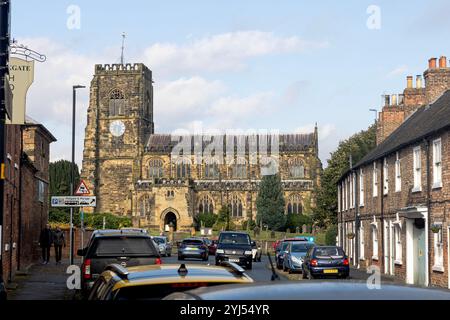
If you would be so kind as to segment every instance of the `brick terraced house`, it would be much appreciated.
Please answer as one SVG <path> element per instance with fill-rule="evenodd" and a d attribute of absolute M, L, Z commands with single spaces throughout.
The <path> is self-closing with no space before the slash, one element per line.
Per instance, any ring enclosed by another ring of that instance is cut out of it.
<path fill-rule="evenodd" d="M 181 140 L 169 134 L 154 133 L 152 72 L 143 64 L 96 65 L 94 77 L 91 83 L 90 100 L 85 133 L 84 154 L 81 176 L 97 199 L 96 212 L 109 212 L 132 217 L 135 226 L 164 230 L 171 222 L 176 230 L 190 228 L 197 214 L 206 212 L 217 214 L 223 205 L 230 204 L 232 219 L 238 223 L 251 218 L 256 219 L 256 198 L 261 177 L 261 167 L 271 161 L 267 156 L 271 156 L 269 149 L 267 154 L 259 152 L 264 143 L 262 136 L 245 136 L 225 137 L 222 142 L 216 143 L 208 137 L 198 135 L 183 138 L 184 153 L 173 153 Z M 275 140 L 279 147 L 279 156 L 275 165 L 281 174 L 286 202 L 286 213 L 309 214 L 315 205 L 314 188 L 318 183 L 322 167 L 318 155 L 318 128 L 314 132 L 303 134 L 279 134 Z M 231 144 L 244 146 L 244 153 L 235 152 L 229 160 L 225 152 Z M 251 148 L 251 139 L 258 140 L 258 149 Z M 199 154 L 204 156 L 200 162 L 195 160 Z"/>
<path fill-rule="evenodd" d="M 382 273 L 397 277 L 409 284 L 450 288 L 449 260 L 450 210 L 450 73 L 446 57 L 440 57 L 438 67 L 435 58 L 429 59 L 429 68 L 424 73 L 425 87 L 422 87 L 422 77 L 418 75 L 416 88 L 412 88 L 412 77 L 408 77 L 408 85 L 402 95 L 386 96 L 386 104 L 380 114 L 377 124 L 377 147 L 367 155 L 341 178 L 338 184 L 338 241 L 351 258 L 353 265 L 365 269 L 374 265 L 379 267 Z"/>

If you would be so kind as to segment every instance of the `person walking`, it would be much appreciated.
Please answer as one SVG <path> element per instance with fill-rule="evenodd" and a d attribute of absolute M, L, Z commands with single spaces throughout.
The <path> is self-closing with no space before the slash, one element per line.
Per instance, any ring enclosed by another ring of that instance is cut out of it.
<path fill-rule="evenodd" d="M 65 236 L 64 232 L 62 231 L 60 227 L 57 227 L 55 231 L 53 233 L 53 242 L 55 250 L 55 256 L 56 264 L 60 264 L 61 263 L 62 255 L 62 246 L 66 247 Z"/>
<path fill-rule="evenodd" d="M 39 242 L 40 248 L 41 246 L 42 252 L 43 264 L 48 264 L 50 259 L 50 250 L 53 240 L 53 233 L 49 224 L 47 223 L 45 228 L 41 231 Z"/>

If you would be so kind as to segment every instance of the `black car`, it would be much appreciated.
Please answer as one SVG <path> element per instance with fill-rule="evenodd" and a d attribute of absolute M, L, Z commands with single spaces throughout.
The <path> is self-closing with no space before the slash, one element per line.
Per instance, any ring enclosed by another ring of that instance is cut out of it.
<path fill-rule="evenodd" d="M 82 292 L 85 297 L 88 294 L 94 282 L 104 270 L 107 265 L 114 264 L 118 264 L 124 267 L 143 265 L 161 264 L 159 249 L 155 246 L 154 242 L 146 232 L 135 230 L 96 230 L 92 235 L 86 248 L 77 250 L 78 255 L 84 257 L 82 265 Z"/>
<path fill-rule="evenodd" d="M 222 261 L 227 261 L 236 263 L 248 269 L 252 269 L 252 252 L 251 239 L 248 233 L 242 232 L 238 232 L 226 231 L 220 233 L 215 257 L 216 265 L 220 265 Z"/>
<path fill-rule="evenodd" d="M 305 278 L 312 279 L 318 277 L 330 277 L 347 278 L 349 275 L 349 260 L 342 248 L 335 246 L 316 246 L 309 250 L 304 259 L 302 266 L 302 277 Z"/>

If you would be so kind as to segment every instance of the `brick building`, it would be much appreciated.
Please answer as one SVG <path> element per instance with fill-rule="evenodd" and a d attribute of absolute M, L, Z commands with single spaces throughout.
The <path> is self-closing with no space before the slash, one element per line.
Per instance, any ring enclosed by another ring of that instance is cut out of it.
<path fill-rule="evenodd" d="M 429 60 L 429 68 L 424 73 L 425 87 L 422 87 L 422 77 L 418 75 L 416 88 L 412 88 L 412 77 L 408 77 L 407 87 L 399 100 L 397 95 L 388 97 L 378 120 L 377 147 L 367 155 L 340 179 L 338 186 L 338 214 L 339 242 L 351 258 L 353 264 L 363 269 L 373 265 L 379 266 L 383 273 L 395 276 L 410 284 L 450 288 L 449 261 L 449 247 L 450 223 L 448 223 L 450 208 L 450 90 L 450 70 L 447 66 L 445 57 L 440 57 L 438 67 L 435 58 Z"/>
<path fill-rule="evenodd" d="M 3 256 L 3 278 L 13 282 L 16 271 L 25 268 L 40 259 L 40 249 L 38 245 L 40 231 L 48 220 L 49 149 L 52 142 L 56 141 L 52 134 L 41 124 L 27 118 L 25 125 L 7 125 L 6 147 L 7 145 L 7 160 L 5 167 L 5 193 L 3 231 L 3 248 L 1 248 Z"/>
<path fill-rule="evenodd" d="M 201 135 L 183 137 L 184 154 L 173 156 L 179 137 L 168 134 L 154 134 L 152 73 L 144 64 L 96 65 L 91 87 L 84 147 L 84 155 L 81 176 L 97 199 L 97 212 L 106 212 L 133 217 L 135 225 L 163 230 L 169 223 L 173 223 L 176 229 L 189 229 L 198 213 L 217 213 L 223 205 L 230 204 L 233 220 L 238 223 L 256 216 L 256 198 L 261 177 L 261 168 L 269 162 L 278 168 L 281 174 L 286 202 L 286 213 L 309 214 L 314 206 L 314 188 L 319 182 L 322 167 L 318 154 L 318 130 L 305 134 L 283 134 L 276 137 L 279 155 L 274 162 L 269 150 L 266 154 L 260 152 L 266 142 L 261 135 L 247 135 L 226 137 L 219 143 Z M 245 149 L 243 153 L 234 152 L 230 160 L 225 152 L 230 145 Z M 214 156 L 208 157 L 208 151 L 214 150 Z M 201 161 L 196 160 L 199 153 L 204 157 Z M 261 147 L 253 151 L 249 145 Z"/>

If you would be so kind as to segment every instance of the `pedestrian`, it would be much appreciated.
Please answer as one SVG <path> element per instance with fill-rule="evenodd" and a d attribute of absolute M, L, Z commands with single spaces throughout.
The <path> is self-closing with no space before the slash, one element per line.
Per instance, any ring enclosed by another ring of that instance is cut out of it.
<path fill-rule="evenodd" d="M 43 264 L 48 264 L 50 259 L 50 250 L 53 240 L 53 236 L 51 228 L 49 224 L 47 223 L 45 227 L 41 232 L 39 242 L 40 248 L 41 246 L 42 252 Z"/>
<path fill-rule="evenodd" d="M 66 247 L 65 236 L 64 232 L 62 231 L 60 227 L 57 227 L 55 231 L 53 233 L 53 242 L 55 250 L 55 256 L 56 264 L 60 264 L 61 263 L 62 253 L 62 246 Z"/>

